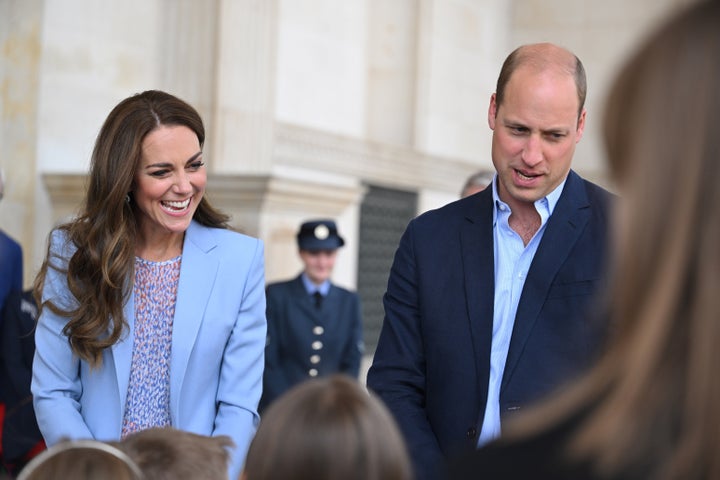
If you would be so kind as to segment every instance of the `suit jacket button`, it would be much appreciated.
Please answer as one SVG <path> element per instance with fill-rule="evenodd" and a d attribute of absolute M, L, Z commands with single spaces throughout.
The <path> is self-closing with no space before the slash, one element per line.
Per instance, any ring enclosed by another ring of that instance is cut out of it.
<path fill-rule="evenodd" d="M 471 427 L 467 430 L 466 435 L 468 439 L 472 439 L 476 438 L 477 434 L 477 430 L 475 427 Z"/>

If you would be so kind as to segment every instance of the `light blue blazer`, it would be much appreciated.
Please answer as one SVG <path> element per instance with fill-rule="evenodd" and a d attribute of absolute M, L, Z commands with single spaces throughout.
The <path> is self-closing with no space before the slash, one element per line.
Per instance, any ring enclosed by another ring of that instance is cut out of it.
<path fill-rule="evenodd" d="M 261 395 L 266 332 L 263 245 L 260 240 L 227 230 L 204 227 L 193 221 L 185 235 L 172 336 L 170 400 L 170 412 L 173 427 L 203 435 L 229 435 L 236 444 L 229 471 L 231 479 L 238 478 L 251 440 L 259 422 L 257 407 Z M 94 370 L 84 361 L 73 355 L 66 336 L 61 333 L 67 319 L 44 309 L 38 321 L 32 383 L 33 400 L 39 427 L 48 445 L 54 444 L 64 437 L 119 440 L 130 374 L 134 329 L 134 301 L 132 294 L 123 310 L 130 330 L 114 345 L 103 352 L 102 365 Z M 77 302 L 67 289 L 66 276 L 49 267 L 42 300 L 51 299 L 63 307 Z M 54 231 L 51 237 L 51 261 L 64 268 L 75 248 L 67 242 L 64 232 Z"/>

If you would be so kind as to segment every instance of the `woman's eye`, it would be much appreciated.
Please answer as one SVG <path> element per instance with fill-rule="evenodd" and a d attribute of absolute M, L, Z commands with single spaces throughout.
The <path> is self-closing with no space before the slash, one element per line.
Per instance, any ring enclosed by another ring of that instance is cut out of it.
<path fill-rule="evenodd" d="M 190 168 L 194 170 L 197 170 L 206 164 L 202 161 L 193 161 L 189 166 Z"/>

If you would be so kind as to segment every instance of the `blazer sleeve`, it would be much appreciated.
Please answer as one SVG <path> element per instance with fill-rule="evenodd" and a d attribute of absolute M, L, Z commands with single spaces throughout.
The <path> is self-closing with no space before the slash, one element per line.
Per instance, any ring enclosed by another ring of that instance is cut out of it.
<path fill-rule="evenodd" d="M 36 347 L 33 361 L 31 389 L 33 396 L 33 403 L 39 428 L 48 446 L 58 442 L 62 437 L 77 438 L 94 438 L 80 413 L 80 399 L 82 392 L 79 358 L 72 353 L 67 337 L 62 331 L 68 319 L 54 313 L 48 308 L 44 308 L 38 320 L 35 335 L 35 343 Z M 42 294 L 42 303 L 49 300 L 64 308 L 77 303 L 68 289 L 66 275 L 59 270 L 64 269 L 71 253 L 65 246 L 64 235 L 56 231 L 52 233 L 50 253 L 51 262 L 60 268 L 48 267 Z"/>
<path fill-rule="evenodd" d="M 262 379 L 264 363 L 264 351 L 266 335 L 266 305 L 264 285 L 264 248 L 261 240 L 255 240 L 255 247 L 247 274 L 242 287 L 242 298 L 236 321 L 225 349 L 222 361 L 217 396 L 218 407 L 213 436 L 229 435 L 235 443 L 235 450 L 231 459 L 230 478 L 239 478 L 247 451 L 259 423 L 259 416 L 256 409 L 262 392 Z"/>
<path fill-rule="evenodd" d="M 415 470 L 415 479 L 434 478 L 430 472 L 435 472 L 443 462 L 440 446 L 428 420 L 426 410 L 426 372 L 419 309 L 418 282 L 419 274 L 416 262 L 413 229 L 416 221 L 412 220 L 401 239 L 391 269 L 386 293 L 383 299 L 385 316 L 373 362 L 368 374 L 367 384 L 384 402 L 392 413 L 405 437 Z"/>

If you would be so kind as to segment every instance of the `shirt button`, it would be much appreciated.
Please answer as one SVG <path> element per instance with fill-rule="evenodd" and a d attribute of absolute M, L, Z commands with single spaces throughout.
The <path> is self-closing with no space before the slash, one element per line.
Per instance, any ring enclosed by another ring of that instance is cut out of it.
<path fill-rule="evenodd" d="M 474 439 L 477 435 L 477 430 L 475 427 L 471 427 L 467 430 L 466 435 L 468 439 Z"/>
<path fill-rule="evenodd" d="M 315 326 L 313 329 L 313 333 L 316 335 L 322 335 L 324 332 L 324 328 L 321 326 Z"/>
<path fill-rule="evenodd" d="M 311 377 L 316 377 L 318 374 L 318 370 L 313 368 L 308 371 L 308 375 Z"/>
<path fill-rule="evenodd" d="M 321 359 L 320 355 L 315 354 L 310 357 L 310 362 L 313 364 L 317 364 L 319 363 Z"/>
<path fill-rule="evenodd" d="M 316 341 L 312 342 L 311 346 L 313 350 L 318 350 L 322 349 L 323 345 L 321 341 Z"/>

